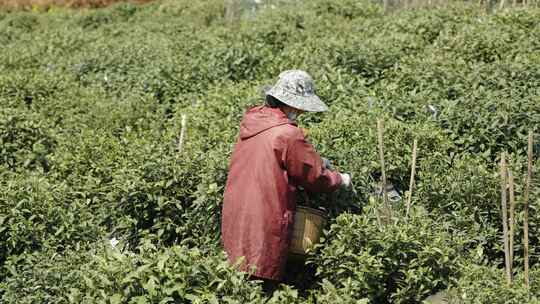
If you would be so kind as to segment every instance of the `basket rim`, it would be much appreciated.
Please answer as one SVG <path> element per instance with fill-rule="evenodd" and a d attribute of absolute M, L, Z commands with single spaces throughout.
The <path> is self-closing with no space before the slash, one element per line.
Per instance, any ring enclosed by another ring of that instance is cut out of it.
<path fill-rule="evenodd" d="M 317 209 L 310 207 L 298 205 L 296 208 L 296 212 L 303 210 L 305 211 L 303 212 L 314 214 L 323 217 L 324 219 L 328 219 L 328 213 L 319 209 Z"/>

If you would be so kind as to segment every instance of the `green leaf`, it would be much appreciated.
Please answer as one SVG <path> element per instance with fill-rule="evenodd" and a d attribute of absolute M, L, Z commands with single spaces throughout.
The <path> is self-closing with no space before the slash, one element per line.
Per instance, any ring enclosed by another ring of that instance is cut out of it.
<path fill-rule="evenodd" d="M 110 304 L 119 304 L 123 303 L 122 300 L 123 298 L 121 294 L 120 294 L 117 293 L 112 296 L 111 296 L 110 300 Z"/>

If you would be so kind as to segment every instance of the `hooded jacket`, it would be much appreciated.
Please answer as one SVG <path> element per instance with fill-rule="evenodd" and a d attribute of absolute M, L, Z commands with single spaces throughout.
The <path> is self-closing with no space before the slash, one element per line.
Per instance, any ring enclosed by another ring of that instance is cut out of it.
<path fill-rule="evenodd" d="M 240 135 L 232 154 L 225 191 L 222 215 L 222 242 L 230 263 L 238 266 L 241 271 L 246 271 L 259 278 L 278 280 L 282 278 L 287 257 L 296 205 L 296 187 L 301 186 L 309 192 L 330 192 L 337 189 L 341 183 L 340 175 L 324 168 L 321 158 L 311 144 L 307 142 L 302 131 L 294 122 L 290 121 L 280 109 L 260 106 L 250 109 L 246 112 L 240 125 Z"/>

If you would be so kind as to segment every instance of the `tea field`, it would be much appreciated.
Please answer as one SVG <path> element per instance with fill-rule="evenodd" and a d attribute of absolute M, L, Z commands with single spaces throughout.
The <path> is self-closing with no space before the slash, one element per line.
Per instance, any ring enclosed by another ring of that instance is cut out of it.
<path fill-rule="evenodd" d="M 0 12 L 0 303 L 420 303 L 428 296 L 444 290 L 449 303 L 540 303 L 540 213 L 539 144 L 534 145 L 534 171 L 530 197 L 530 289 L 523 288 L 523 213 L 528 133 L 532 131 L 538 144 L 540 129 L 540 9 L 514 8 L 491 13 L 472 4 L 457 3 L 443 8 L 422 8 L 383 12 L 382 7 L 369 1 L 335 0 L 293 1 L 248 12 L 236 21 L 225 20 L 223 0 L 175 0 L 140 5 L 120 4 L 101 9 L 75 11 L 57 8 L 41 12 Z M 315 78 L 318 94 L 329 104 L 330 112 L 301 116 L 299 126 L 308 129 L 311 143 L 341 171 L 353 173 L 354 190 L 314 198 L 332 213 L 323 241 L 309 255 L 305 264 L 292 267 L 285 283 L 272 296 L 264 294 L 261 286 L 227 264 L 220 245 L 220 212 L 229 159 L 243 112 L 250 105 L 262 103 L 261 87 L 273 83 L 281 70 L 303 68 Z M 513 285 L 505 284 L 501 207 L 501 189 L 498 163 L 502 152 L 506 152 L 516 185 Z M 385 121 L 384 142 L 387 178 L 401 191 L 403 199 L 392 204 L 392 220 L 381 223 L 380 200 L 371 194 L 381 174 L 377 143 L 377 119 Z M 409 184 L 412 142 L 418 140 L 417 173 L 410 214 L 406 218 L 404 203 Z M 183 116 L 187 117 L 185 138 L 179 152 L 179 139 Z"/>

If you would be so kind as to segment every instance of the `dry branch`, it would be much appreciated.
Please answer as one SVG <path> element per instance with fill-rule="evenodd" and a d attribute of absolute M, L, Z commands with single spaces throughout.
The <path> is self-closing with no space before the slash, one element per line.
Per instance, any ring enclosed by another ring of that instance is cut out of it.
<path fill-rule="evenodd" d="M 515 208 L 515 199 L 514 182 L 514 178 L 511 170 L 508 168 L 508 174 L 509 196 L 510 201 L 509 220 L 509 247 L 510 273 L 513 274 L 514 249 L 514 228 L 515 222 L 514 218 Z"/>
<path fill-rule="evenodd" d="M 501 187 L 501 206 L 503 226 L 503 243 L 505 259 L 506 280 L 509 285 L 511 284 L 512 280 L 510 269 L 510 260 L 508 244 L 508 229 L 507 206 L 507 170 L 506 157 L 504 151 L 501 155 L 500 165 Z"/>
<path fill-rule="evenodd" d="M 415 139 L 413 143 L 412 159 L 411 170 L 410 180 L 409 189 L 409 193 L 406 206 L 406 216 L 407 218 L 410 210 L 410 208 L 412 199 L 412 195 L 414 186 L 415 175 L 416 169 L 417 146 L 417 139 Z"/>
<path fill-rule="evenodd" d="M 183 144 L 185 138 L 186 126 L 187 115 L 186 114 L 182 114 L 181 119 L 181 130 L 179 139 L 178 144 L 178 153 L 180 154 L 182 150 Z"/>
<path fill-rule="evenodd" d="M 528 219 L 529 199 L 530 185 L 532 177 L 532 159 L 533 135 L 530 131 L 528 138 L 528 156 L 527 175 L 525 184 L 524 203 L 524 223 L 523 227 L 524 231 L 524 283 L 525 287 L 529 288 L 529 238 Z"/>
<path fill-rule="evenodd" d="M 0 8 L 14 9 L 19 10 L 29 10 L 40 9 L 45 10 L 51 8 L 57 7 L 80 8 L 95 8 L 104 7 L 115 4 L 121 2 L 128 2 L 137 4 L 141 4 L 151 2 L 152 0 L 82 0 L 0 0 Z"/>
<path fill-rule="evenodd" d="M 381 168 L 382 180 L 382 191 L 384 207 L 385 207 L 387 220 L 390 220 L 391 216 L 391 210 L 388 201 L 387 193 L 386 188 L 387 182 L 385 169 L 384 146 L 383 138 L 384 126 L 383 120 L 379 119 L 377 122 L 379 152 Z"/>

